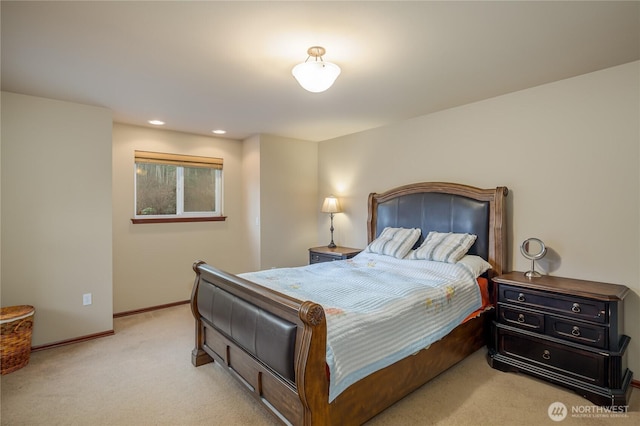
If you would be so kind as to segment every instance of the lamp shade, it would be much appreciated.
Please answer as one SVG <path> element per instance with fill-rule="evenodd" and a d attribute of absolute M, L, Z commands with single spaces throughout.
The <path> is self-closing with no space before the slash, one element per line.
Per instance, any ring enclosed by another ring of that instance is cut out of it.
<path fill-rule="evenodd" d="M 315 93 L 326 91 L 327 89 L 331 87 L 341 72 L 340 67 L 332 63 L 323 61 L 319 61 L 310 61 L 298 64 L 293 68 L 292 73 L 295 78 L 302 87 L 306 90 Z"/>
<path fill-rule="evenodd" d="M 338 213 L 342 211 L 341 208 L 339 201 L 335 196 L 331 195 L 331 196 L 325 198 L 324 202 L 323 203 L 321 211 L 324 213 Z"/>

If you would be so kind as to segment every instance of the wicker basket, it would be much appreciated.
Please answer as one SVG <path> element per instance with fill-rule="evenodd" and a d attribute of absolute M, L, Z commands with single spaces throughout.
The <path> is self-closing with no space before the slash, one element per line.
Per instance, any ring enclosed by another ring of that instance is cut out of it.
<path fill-rule="evenodd" d="M 18 306 L 4 307 L 0 309 L 0 324 L 1 328 L 0 345 L 1 356 L 0 363 L 0 369 L 2 375 L 10 373 L 23 367 L 28 364 L 31 351 L 31 342 L 33 323 L 33 318 L 35 311 L 34 306 L 22 305 Z"/>

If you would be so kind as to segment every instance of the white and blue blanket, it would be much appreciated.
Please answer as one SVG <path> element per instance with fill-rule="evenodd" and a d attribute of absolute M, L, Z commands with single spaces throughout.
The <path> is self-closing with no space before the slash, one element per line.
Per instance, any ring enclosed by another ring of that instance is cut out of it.
<path fill-rule="evenodd" d="M 448 334 L 470 314 L 481 307 L 481 294 L 474 274 L 462 264 L 452 264 L 423 260 L 406 260 L 364 252 L 349 260 L 321 263 L 302 267 L 274 269 L 243 274 L 242 277 L 302 301 L 309 300 L 323 305 L 327 322 L 327 362 L 330 373 L 329 403 L 352 384 L 372 373 L 423 349 Z"/>

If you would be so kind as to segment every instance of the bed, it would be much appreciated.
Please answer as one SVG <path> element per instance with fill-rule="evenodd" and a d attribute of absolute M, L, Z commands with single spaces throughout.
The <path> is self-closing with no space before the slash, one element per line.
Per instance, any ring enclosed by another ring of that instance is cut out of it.
<path fill-rule="evenodd" d="M 485 345 L 492 310 L 484 310 L 456 326 L 447 334 L 424 349 L 419 350 L 359 379 L 329 399 L 332 375 L 327 358 L 328 339 L 327 314 L 322 305 L 312 300 L 302 300 L 264 286 L 243 277 L 225 272 L 198 260 L 193 266 L 196 275 L 191 298 L 191 307 L 195 320 L 195 347 L 192 353 L 192 364 L 198 366 L 216 361 L 230 372 L 262 406 L 284 424 L 303 425 L 354 425 L 363 423 Z M 368 198 L 367 236 L 369 244 L 377 242 L 386 229 L 402 229 L 419 228 L 420 234 L 412 249 L 420 247 L 430 232 L 468 234 L 477 236 L 467 254 L 485 259 L 492 267 L 484 274 L 487 279 L 502 273 L 505 265 L 505 201 L 508 191 L 506 187 L 483 189 L 454 183 L 428 182 L 402 186 L 382 193 L 371 193 Z"/>

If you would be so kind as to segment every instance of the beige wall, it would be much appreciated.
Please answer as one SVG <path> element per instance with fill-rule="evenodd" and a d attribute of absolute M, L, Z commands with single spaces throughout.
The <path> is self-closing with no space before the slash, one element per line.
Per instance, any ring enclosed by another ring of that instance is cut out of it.
<path fill-rule="evenodd" d="M 261 135 L 260 152 L 260 208 L 261 256 L 260 269 L 279 267 L 301 266 L 308 263 L 308 249 L 317 239 L 317 214 L 316 203 L 317 197 L 318 143 L 267 135 Z"/>
<path fill-rule="evenodd" d="M 346 212 L 335 217 L 336 243 L 356 247 L 366 246 L 366 201 L 369 192 L 381 192 L 399 185 L 421 181 L 452 181 L 482 187 L 509 186 L 508 206 L 510 263 L 514 270 L 526 270 L 529 264 L 519 253 L 519 244 L 527 237 L 539 237 L 549 246 L 550 254 L 541 263 L 545 271 L 553 275 L 624 284 L 631 288 L 632 293 L 625 301 L 625 331 L 631 338 L 629 361 L 631 370 L 640 373 L 640 163 L 640 61 L 424 116 L 397 124 L 323 142 L 319 145 L 319 194 L 334 193 L 342 198 Z M 322 236 L 328 226 L 328 220 L 320 219 L 318 229 Z"/>
<path fill-rule="evenodd" d="M 260 269 L 261 236 L 260 233 L 260 217 L 261 213 L 260 208 L 260 168 L 261 164 L 260 159 L 260 135 L 255 135 L 243 141 L 243 155 L 242 159 L 243 175 L 243 200 L 245 225 L 248 241 L 248 245 L 246 255 L 249 262 L 249 266 L 248 271 L 255 271 Z"/>
<path fill-rule="evenodd" d="M 195 260 L 203 260 L 224 270 L 234 273 L 245 271 L 250 267 L 250 259 L 244 255 L 248 247 L 243 205 L 242 142 L 238 141 L 114 123 L 113 130 L 113 268 L 114 313 L 166 304 L 189 299 L 194 277 L 192 265 Z M 157 224 L 131 224 L 134 208 L 134 164 L 133 156 L 135 150 L 143 150 L 202 156 L 221 157 L 224 161 L 224 199 L 223 210 L 228 219 L 223 222 L 167 223 Z"/>
<path fill-rule="evenodd" d="M 317 188 L 318 143 L 263 134 L 254 136 L 244 141 L 243 161 L 246 223 L 251 247 L 249 249 L 254 261 L 251 270 L 267 269 L 277 267 L 301 266 L 308 263 L 308 248 L 314 244 L 317 238 L 316 206 Z"/>
<path fill-rule="evenodd" d="M 115 314 L 189 299 L 193 281 L 192 263 L 196 260 L 203 260 L 212 265 L 232 273 L 237 273 L 282 266 L 296 266 L 306 264 L 308 247 L 316 240 L 315 202 L 317 197 L 317 143 L 287 139 L 266 135 L 255 136 L 243 141 L 223 139 L 114 123 L 113 130 L 113 284 Z M 161 224 L 132 224 L 134 175 L 133 156 L 135 150 L 143 150 L 224 158 L 224 213 L 227 217 L 226 222 L 208 222 Z"/>
<path fill-rule="evenodd" d="M 112 124 L 109 110 L 3 92 L 2 163 L 2 305 L 33 304 L 37 309 L 34 345 L 47 344 L 111 330 L 113 314 L 189 299 L 193 278 L 192 263 L 199 258 L 226 271 L 236 273 L 276 266 L 306 265 L 308 247 L 316 241 L 317 143 L 260 135 L 243 142 L 121 124 Z M 225 222 L 211 222 L 133 225 L 133 153 L 135 149 L 219 157 L 224 158 L 224 204 Z M 34 207 L 32 199 L 25 197 L 25 189 L 35 196 L 46 208 Z M 93 305 L 82 306 L 83 293 L 93 293 Z M 57 159 L 51 166 L 44 164 L 51 159 Z M 34 174 L 33 163 L 40 165 Z"/>
<path fill-rule="evenodd" d="M 2 163 L 1 167 L 2 183 L 2 227 L 1 306 L 29 304 L 36 308 L 32 344 L 36 346 L 112 330 L 112 262 L 111 137 L 112 119 L 110 110 L 58 101 L 3 92 L 1 104 L 2 116 Z M 92 305 L 83 306 L 84 293 L 92 293 Z"/>

